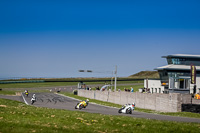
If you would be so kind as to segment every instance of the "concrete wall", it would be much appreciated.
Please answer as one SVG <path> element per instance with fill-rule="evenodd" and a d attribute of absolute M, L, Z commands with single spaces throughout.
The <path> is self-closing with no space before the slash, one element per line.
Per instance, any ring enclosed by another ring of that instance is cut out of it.
<path fill-rule="evenodd" d="M 133 102 L 137 105 L 135 106 L 140 108 L 147 109 L 148 109 L 165 112 L 180 112 L 181 110 L 181 104 L 185 103 L 183 104 L 191 103 L 191 95 L 175 93 L 164 94 L 152 93 L 154 94 L 149 93 L 145 93 L 135 92 L 134 93 L 121 91 L 121 92 L 98 91 L 78 90 L 78 95 L 81 96 L 93 99 L 95 99 L 99 100 L 124 105 L 122 104 L 133 103 Z"/>

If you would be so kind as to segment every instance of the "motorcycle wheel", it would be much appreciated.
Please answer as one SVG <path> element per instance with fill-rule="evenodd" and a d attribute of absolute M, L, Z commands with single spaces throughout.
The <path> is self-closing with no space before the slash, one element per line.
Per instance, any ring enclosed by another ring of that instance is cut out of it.
<path fill-rule="evenodd" d="M 83 107 L 83 105 L 80 105 L 79 108 L 80 111 Z"/>
<path fill-rule="evenodd" d="M 126 111 L 126 114 L 132 114 L 132 112 L 130 108 L 129 107 Z"/>
<path fill-rule="evenodd" d="M 122 109 L 119 109 L 118 113 L 122 113 Z"/>
<path fill-rule="evenodd" d="M 132 114 L 132 110 L 131 109 L 129 113 Z"/>

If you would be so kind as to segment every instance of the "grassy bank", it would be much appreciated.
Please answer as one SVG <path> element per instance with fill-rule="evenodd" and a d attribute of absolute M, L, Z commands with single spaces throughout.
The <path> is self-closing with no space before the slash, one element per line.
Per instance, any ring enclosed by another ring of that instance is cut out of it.
<path fill-rule="evenodd" d="M 56 109 L 41 108 L 32 106 L 28 106 L 22 103 L 10 100 L 0 99 L 0 132 L 5 133 L 9 132 L 10 133 L 32 132 L 47 133 L 53 133 L 60 132 L 58 133 L 75 132 L 89 132 L 87 133 L 94 132 L 100 133 L 105 132 L 105 133 L 116 132 L 135 132 L 139 133 L 160 132 L 164 133 L 173 132 L 183 132 L 187 133 L 189 132 L 198 133 L 200 129 L 200 124 L 194 123 L 183 123 L 163 121 L 144 119 L 135 118 L 123 116 L 116 116 L 96 114 L 92 114 L 79 111 L 56 110 Z"/>
<path fill-rule="evenodd" d="M 1 90 L 0 93 L 2 95 L 15 95 L 17 91 L 4 90 Z"/>
<path fill-rule="evenodd" d="M 56 87 L 61 86 L 67 86 L 78 85 L 79 82 L 43 82 L 39 83 L 16 83 L 4 84 L 0 84 L 0 88 L 29 88 L 44 87 L 53 87 L 58 86 Z M 105 82 L 83 82 L 87 85 L 93 85 L 97 84 L 98 85 L 102 85 L 102 87 L 105 83 Z M 133 82 L 132 80 L 132 82 L 128 81 L 121 81 L 117 82 L 119 84 L 117 85 L 124 84 L 139 83 L 143 83 L 141 82 L 136 82 L 138 81 Z M 107 83 L 109 82 L 106 82 L 106 84 Z"/>
<path fill-rule="evenodd" d="M 79 83 L 77 82 L 42 82 L 40 83 L 18 83 L 4 84 L 0 84 L 0 88 L 30 88 L 45 87 L 49 87 L 64 86 L 69 86 L 76 85 Z"/>
<path fill-rule="evenodd" d="M 0 94 L 6 94 L 5 91 L 13 91 L 13 93 L 20 91 L 20 89 L 24 91 L 23 88 L 30 88 L 32 91 L 31 87 L 32 88 L 53 87 L 57 88 L 60 87 L 73 86 L 77 86 L 79 82 L 41 82 L 39 83 L 14 83 L 4 84 L 0 84 L 0 89 L 4 90 L 2 91 L 0 91 Z M 143 88 L 143 85 L 141 81 L 119 81 L 117 85 L 117 89 L 121 89 L 123 92 L 124 88 L 130 89 L 130 87 L 133 87 L 134 89 L 134 91 L 138 91 L 139 88 Z M 92 89 L 97 89 L 94 87 L 100 87 L 104 85 L 106 85 L 105 84 L 105 82 L 85 82 L 85 84 L 89 86 L 93 85 Z M 133 84 L 139 83 L 141 85 L 130 85 Z M 40 90 L 43 92 L 44 92 L 44 90 Z M 11 88 L 12 88 L 12 90 L 8 89 Z M 39 91 L 39 90 L 40 89 L 36 90 Z M 108 85 L 108 82 L 106 82 L 107 83 Z M 112 88 L 114 88 L 113 86 Z M 16 89 L 13 89 L 14 88 Z"/>

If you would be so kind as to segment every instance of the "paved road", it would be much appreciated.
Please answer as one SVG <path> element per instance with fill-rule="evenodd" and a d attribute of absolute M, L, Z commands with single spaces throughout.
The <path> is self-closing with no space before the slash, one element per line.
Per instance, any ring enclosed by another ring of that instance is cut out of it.
<path fill-rule="evenodd" d="M 200 123 L 200 119 L 191 118 L 179 117 L 170 116 L 145 113 L 134 111 L 133 114 L 119 114 L 117 108 L 107 107 L 91 103 L 90 103 L 87 108 L 81 109 L 83 110 L 77 110 L 80 111 L 92 113 L 97 113 L 109 115 L 120 115 L 133 117 L 140 118 L 152 119 L 161 120 L 173 121 L 182 122 L 193 122 Z M 63 109 L 75 111 L 75 105 L 80 101 L 78 100 L 61 95 L 52 93 L 35 93 L 38 101 L 33 104 L 34 106 L 43 107 L 54 108 L 59 109 Z M 31 98 L 32 94 L 28 94 L 30 95 L 27 97 L 23 95 L 21 96 L 14 96 L 16 97 L 6 96 L 0 95 L 0 98 L 5 98 L 10 99 L 27 102 L 27 104 L 31 104 Z"/>

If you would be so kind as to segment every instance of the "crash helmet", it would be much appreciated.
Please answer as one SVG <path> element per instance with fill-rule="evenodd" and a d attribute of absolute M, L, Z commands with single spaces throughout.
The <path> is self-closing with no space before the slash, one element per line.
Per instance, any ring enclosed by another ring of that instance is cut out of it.
<path fill-rule="evenodd" d="M 89 102 L 89 99 L 86 99 L 86 102 Z"/>

